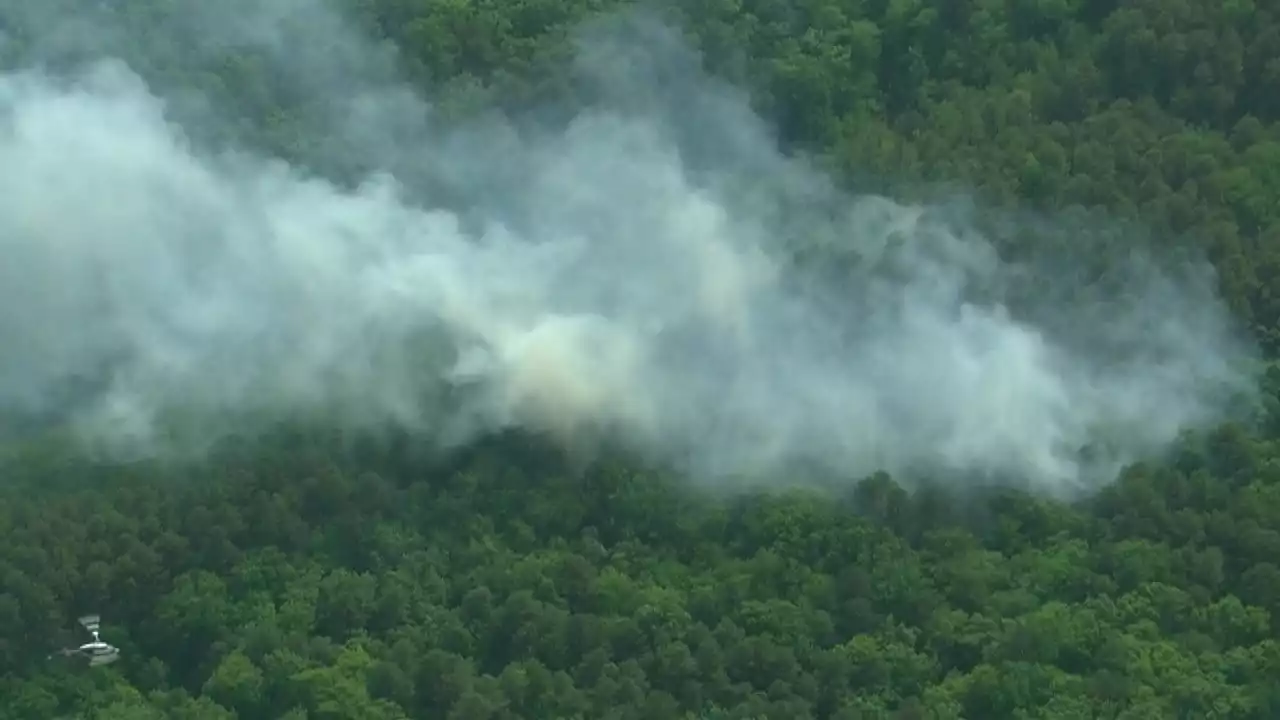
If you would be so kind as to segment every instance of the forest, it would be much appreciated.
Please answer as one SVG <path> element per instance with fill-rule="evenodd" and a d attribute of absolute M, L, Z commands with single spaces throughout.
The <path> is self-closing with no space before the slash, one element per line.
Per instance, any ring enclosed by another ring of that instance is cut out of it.
<path fill-rule="evenodd" d="M 1261 355 L 1258 410 L 1184 434 L 1162 454 L 1132 463 L 1088 493 L 1066 498 L 1008 486 L 966 490 L 944 477 L 910 484 L 886 470 L 831 487 L 710 493 L 672 469 L 619 450 L 581 460 L 537 434 L 508 428 L 444 452 L 426 451 L 409 428 L 361 435 L 313 423 L 228 439 L 192 462 L 164 458 L 110 463 L 77 451 L 56 421 L 7 423 L 0 451 L 0 720 L 71 718 L 102 720 L 800 720 L 1274 720 L 1280 713 L 1280 369 L 1270 365 L 1280 351 L 1280 8 L 1251 0 L 940 0 L 693 0 L 647 6 L 682 32 L 712 75 L 742 89 L 788 151 L 804 155 L 843 185 L 909 198 L 960 186 L 990 207 L 1052 213 L 1075 207 L 1147 227 L 1149 236 L 1204 253 L 1216 270 L 1218 292 Z M 461 125 L 534 107 L 567 107 L 578 92 L 566 69 L 577 27 L 630 5 L 607 0 L 343 0 L 343 21 L 398 48 L 396 71 Z M 359 173 L 364 159 L 324 154 L 325 138 L 285 79 L 268 77 L 259 58 L 232 50 L 195 58 L 191 33 L 211 32 L 189 1 L 129 0 L 98 8 L 128 41 L 111 50 L 156 88 L 194 88 L 240 122 L 196 142 L 234 141 L 291 161 Z M 0 2 L 5 70 L 77 58 L 49 50 L 54 27 L 85 4 Z M 49 653 L 85 641 L 76 617 L 100 612 L 103 639 L 120 648 L 120 662 L 93 668 Z M 271 4 L 242 0 L 217 9 L 231 16 Z M 344 48 L 318 45 L 304 53 L 340 55 Z M 28 172 L 6 158 L 6 175 Z"/>

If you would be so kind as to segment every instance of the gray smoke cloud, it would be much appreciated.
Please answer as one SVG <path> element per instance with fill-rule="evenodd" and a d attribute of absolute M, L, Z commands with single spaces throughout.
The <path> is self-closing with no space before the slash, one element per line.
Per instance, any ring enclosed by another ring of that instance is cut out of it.
<path fill-rule="evenodd" d="M 322 415 L 363 427 L 391 423 L 451 444 L 510 427 L 548 433 L 570 447 L 614 440 L 708 481 L 788 476 L 788 468 L 817 466 L 855 477 L 877 470 L 1013 478 L 1045 493 L 1064 494 L 1106 478 L 1123 463 L 1160 451 L 1181 432 L 1219 421 L 1251 387 L 1249 346 L 1236 337 L 1205 266 L 1132 257 L 1115 265 L 1121 279 L 1111 291 L 1072 276 L 1079 263 L 1070 253 L 1001 259 L 1000 239 L 1026 233 L 1083 244 L 1106 231 L 1059 218 L 1011 218 L 959 201 L 929 207 L 843 193 L 801 160 L 785 158 L 742 94 L 706 78 L 675 33 L 634 17 L 597 22 L 580 32 L 574 79 L 587 102 L 564 127 L 525 127 L 492 115 L 453 128 L 396 76 L 393 52 L 363 38 L 317 0 L 183 4 L 145 34 L 113 15 L 72 21 L 53 4 L 24 3 L 4 10 L 35 42 L 7 52 L 18 64 L 0 82 L 0 412 L 64 417 L 98 448 L 122 452 L 173 451 L 179 426 L 205 442 L 293 417 Z M 151 68 L 202 62 L 229 52 L 252 58 L 260 87 L 277 88 L 302 116 L 299 154 L 358 180 L 342 183 L 253 150 L 240 134 L 250 110 Z"/>

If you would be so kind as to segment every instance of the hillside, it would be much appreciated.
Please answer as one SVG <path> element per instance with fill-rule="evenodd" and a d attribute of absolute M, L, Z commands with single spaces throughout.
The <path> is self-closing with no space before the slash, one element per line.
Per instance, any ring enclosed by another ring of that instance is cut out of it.
<path fill-rule="evenodd" d="M 822 3 L 718 0 L 652 5 L 640 16 L 604 0 L 362 2 L 127 2 L 85 11 L 77 3 L 0 1 L 3 46 L 0 239 L 0 413 L 5 415 L 0 504 L 0 719 L 571 720 L 617 719 L 1272 720 L 1280 715 L 1280 369 L 1280 21 L 1265 4 L 1083 0 Z M 96 611 L 121 661 L 90 670 L 48 653 L 81 640 L 75 617 Z M 423 234 L 439 241 L 426 253 L 406 249 Z"/>

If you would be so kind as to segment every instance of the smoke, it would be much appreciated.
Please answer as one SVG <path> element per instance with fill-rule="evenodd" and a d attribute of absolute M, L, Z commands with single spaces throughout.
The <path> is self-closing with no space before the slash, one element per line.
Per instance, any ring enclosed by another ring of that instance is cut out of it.
<path fill-rule="evenodd" d="M 1064 494 L 1168 445 L 1179 433 L 1226 418 L 1231 399 L 1250 390 L 1248 347 L 1237 339 L 1204 267 L 1132 257 L 1112 264 L 1120 279 L 1112 290 L 1071 275 L 1084 262 L 1062 254 L 1003 261 L 996 247 L 1012 235 L 1102 237 L 1074 220 L 999 216 L 961 201 L 927 207 L 843 194 L 801 161 L 784 157 L 742 95 L 699 74 L 696 58 L 671 31 L 633 17 L 595 22 L 579 32 L 573 78 L 586 102 L 564 127 L 532 129 L 491 115 L 453 128 L 395 77 L 395 57 L 314 1 L 238 2 L 214 12 L 183 1 L 144 34 L 116 16 L 64 22 L 54 5 L 25 3 L 3 10 L 35 40 L 0 82 L 0 408 L 11 417 L 61 417 L 102 450 L 160 453 L 291 418 L 325 416 L 359 427 L 392 424 L 450 444 L 509 427 L 547 433 L 570 447 L 611 440 L 720 484 L 765 476 L 790 483 L 789 469 L 815 466 L 854 477 L 876 470 L 1013 478 L 1043 492 Z M 256 95 L 234 104 L 169 67 L 178 46 L 187 69 L 230 54 L 251 60 Z M 267 91 L 294 110 L 294 164 L 254 151 Z M 314 172 L 319 167 L 360 179 L 344 184 Z"/>

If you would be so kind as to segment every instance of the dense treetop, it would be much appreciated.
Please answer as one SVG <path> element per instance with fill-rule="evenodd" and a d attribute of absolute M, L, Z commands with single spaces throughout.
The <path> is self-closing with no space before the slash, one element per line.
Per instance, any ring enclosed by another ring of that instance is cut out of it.
<path fill-rule="evenodd" d="M 8 451 L 0 513 L 0 718 L 486 719 L 883 718 L 946 720 L 1209 719 L 1270 720 L 1280 716 L 1280 417 L 1265 415 L 1256 430 L 1230 426 L 1184 441 L 1168 459 L 1132 467 L 1096 497 L 1072 505 L 1009 492 L 957 496 L 944 481 L 909 492 L 879 473 L 839 497 L 803 492 L 716 498 L 690 492 L 679 478 L 607 457 L 583 469 L 524 437 L 500 437 L 446 458 L 423 458 L 409 436 L 363 442 L 308 431 L 230 446 L 194 468 L 152 463 L 103 468 L 75 461 L 55 439 L 36 438 Z M 745 87 L 788 146 L 812 153 L 851 183 L 908 191 L 935 182 L 980 189 L 991 202 L 1058 208 L 1078 204 L 1141 219 L 1158 237 L 1202 243 L 1219 271 L 1223 294 L 1271 357 L 1280 343 L 1280 10 L 1247 0 L 1038 0 L 1034 2 L 697 0 L 662 9 L 686 31 L 713 71 Z M 574 94 L 564 72 L 573 27 L 618 5 L 597 0 L 360 0 L 351 15 L 400 47 L 400 69 L 464 119 L 478 107 L 524 108 Z M 137 2 L 120 11 L 126 25 L 157 29 L 141 71 L 158 84 L 195 85 L 270 123 L 257 139 L 282 154 L 306 154 L 305 118 L 244 53 L 192 59 L 168 4 Z M 92 671 L 45 657 L 75 637 L 74 617 L 96 610 L 124 660 Z M 6 27 L 37 27 L 34 11 L 7 9 Z M 40 40 L 14 31 L 15 44 Z"/>

